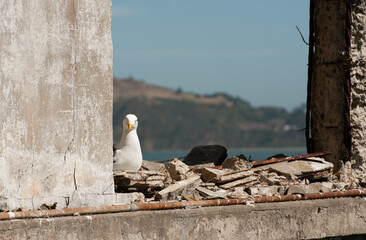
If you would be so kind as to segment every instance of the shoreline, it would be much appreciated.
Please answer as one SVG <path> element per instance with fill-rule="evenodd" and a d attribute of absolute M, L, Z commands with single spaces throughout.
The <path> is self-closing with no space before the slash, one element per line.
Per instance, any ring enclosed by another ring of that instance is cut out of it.
<path fill-rule="evenodd" d="M 306 151 L 306 147 L 243 147 L 239 148 L 227 148 L 228 150 L 228 152 L 239 151 L 284 151 Z M 154 150 L 143 150 L 143 152 L 152 153 L 159 153 L 178 152 L 188 152 L 192 150 L 190 149 L 156 149 Z"/>

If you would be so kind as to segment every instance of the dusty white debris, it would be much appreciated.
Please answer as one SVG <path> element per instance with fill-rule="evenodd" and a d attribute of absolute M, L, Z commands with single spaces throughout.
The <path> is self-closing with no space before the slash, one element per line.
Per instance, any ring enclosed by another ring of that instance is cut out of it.
<path fill-rule="evenodd" d="M 319 158 L 310 158 L 307 160 L 298 160 L 290 162 L 283 162 L 272 164 L 270 165 L 269 170 L 285 176 L 289 179 L 293 179 L 293 176 L 300 178 L 306 178 L 315 180 L 320 179 L 328 178 L 332 175 L 333 163 L 327 162 L 323 159 Z"/>
<path fill-rule="evenodd" d="M 164 164 L 156 162 L 143 160 L 142 163 L 141 169 L 139 170 L 148 171 L 153 171 L 165 173 L 166 172 L 166 168 L 165 168 Z"/>
<path fill-rule="evenodd" d="M 228 158 L 222 165 L 222 168 L 226 168 L 234 170 L 249 170 L 248 163 L 247 161 L 238 157 L 230 157 L 232 158 Z"/>
<path fill-rule="evenodd" d="M 201 175 L 203 180 L 205 181 L 219 183 L 223 183 L 232 181 L 246 177 L 250 176 L 254 174 L 254 172 L 249 170 L 242 170 L 236 171 L 229 169 L 224 169 L 220 170 L 220 169 L 207 168 L 203 168 L 202 171 Z"/>
<path fill-rule="evenodd" d="M 205 164 L 201 164 L 197 165 L 189 166 L 192 171 L 197 173 L 201 173 L 203 168 L 207 168 L 205 167 L 211 168 L 215 167 L 214 163 L 207 163 Z"/>
<path fill-rule="evenodd" d="M 143 192 L 152 193 L 165 187 L 164 180 L 166 179 L 166 175 L 164 173 L 153 171 L 136 171 L 138 172 L 130 171 L 124 171 L 122 172 L 115 172 L 114 177 L 115 185 L 117 185 L 119 189 L 126 191 L 131 191 L 135 190 Z"/>
<path fill-rule="evenodd" d="M 226 189 L 232 188 L 244 185 L 250 183 L 255 182 L 260 177 L 256 176 L 250 176 L 243 178 L 233 181 L 220 185 L 221 188 Z"/>
<path fill-rule="evenodd" d="M 251 196 L 246 192 L 244 191 L 244 187 L 235 187 L 231 189 L 232 190 L 228 192 L 227 197 L 228 198 L 247 198 Z"/>
<path fill-rule="evenodd" d="M 211 191 L 210 189 L 203 187 L 200 186 L 195 189 L 205 198 L 203 199 L 211 199 L 226 198 L 226 197 L 228 193 L 227 191 L 222 189 L 215 191 Z"/>
<path fill-rule="evenodd" d="M 249 193 L 252 195 L 269 196 L 275 196 L 284 195 L 285 192 L 287 188 L 283 186 L 266 186 L 264 187 L 253 187 L 249 188 Z"/>
<path fill-rule="evenodd" d="M 287 185 L 289 184 L 289 180 L 284 176 L 280 176 L 274 172 L 268 173 L 270 172 L 264 171 L 261 173 L 260 174 L 260 181 L 263 182 L 267 183 L 269 185 Z"/>
<path fill-rule="evenodd" d="M 287 192 L 287 195 L 296 194 L 304 194 L 313 193 L 326 192 L 330 192 L 332 189 L 333 184 L 330 182 L 315 182 L 317 183 L 312 183 L 307 185 L 305 184 L 290 185 Z"/>
<path fill-rule="evenodd" d="M 131 204 L 135 202 L 144 202 L 146 201 L 145 196 L 143 193 L 139 192 L 132 192 L 130 193 L 116 193 L 115 197 L 116 195 L 115 205 L 127 204 Z"/>
<path fill-rule="evenodd" d="M 187 178 L 187 174 L 190 170 L 189 166 L 184 163 L 176 158 L 174 160 L 166 164 L 166 168 L 170 175 L 172 179 L 179 181 Z"/>
<path fill-rule="evenodd" d="M 120 191 L 139 191 L 144 197 L 140 195 L 131 197 L 130 202 L 137 201 L 195 201 L 203 199 L 248 198 L 254 196 L 278 196 L 282 195 L 316 193 L 323 192 L 347 190 L 359 187 L 358 182 L 339 182 L 336 180 L 328 181 L 332 175 L 332 171 L 333 165 L 319 158 L 313 158 L 306 160 L 297 160 L 290 162 L 273 163 L 266 166 L 255 167 L 249 170 L 247 169 L 235 170 L 228 168 L 220 168 L 211 164 L 205 165 L 189 167 L 177 159 L 167 164 L 166 169 L 163 164 L 144 162 L 142 168 L 150 171 L 126 172 L 118 172 L 114 173 L 115 183 Z M 342 180 L 350 180 L 345 177 L 350 175 L 348 169 L 349 165 L 346 163 Z M 173 180 L 169 177 L 172 176 Z"/>
<path fill-rule="evenodd" d="M 200 179 L 200 175 L 193 175 L 186 179 L 181 181 L 175 182 L 177 183 L 172 184 L 160 191 L 155 194 L 155 199 L 161 201 L 176 199 L 176 197 L 182 193 L 184 189 L 186 189 L 195 186 L 195 183 L 198 183 Z"/>

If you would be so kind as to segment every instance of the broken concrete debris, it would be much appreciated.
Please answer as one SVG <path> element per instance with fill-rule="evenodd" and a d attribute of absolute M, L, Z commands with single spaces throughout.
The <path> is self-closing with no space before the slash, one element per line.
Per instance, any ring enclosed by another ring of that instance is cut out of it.
<path fill-rule="evenodd" d="M 248 190 L 249 194 L 253 196 L 277 196 L 284 195 L 286 189 L 285 186 L 263 186 L 261 187 L 250 187 Z"/>
<path fill-rule="evenodd" d="M 306 160 L 297 160 L 290 162 L 283 162 L 272 164 L 269 168 L 270 171 L 275 172 L 281 175 L 285 176 L 290 179 L 293 175 L 297 178 L 307 178 L 313 180 L 322 179 L 326 179 L 331 177 L 333 169 L 333 164 L 324 160 L 320 158 L 309 158 Z"/>
<path fill-rule="evenodd" d="M 203 168 L 202 171 L 201 175 L 203 180 L 207 182 L 223 183 L 228 182 L 246 177 L 253 175 L 254 173 L 253 171 L 245 170 L 236 171 L 229 169 L 225 169 L 219 170 L 221 169 L 207 168 Z"/>
<path fill-rule="evenodd" d="M 174 158 L 174 160 L 166 164 L 166 168 L 170 175 L 172 179 L 179 181 L 187 178 L 187 174 L 190 170 L 189 166 L 188 166 L 181 161 L 176 158 Z"/>
<path fill-rule="evenodd" d="M 250 163 L 245 159 L 240 158 L 240 157 L 235 156 L 230 158 L 229 158 L 222 164 L 222 168 L 226 168 L 234 170 L 248 170 L 250 167 Z M 245 157 L 244 155 L 243 157 Z"/>
<path fill-rule="evenodd" d="M 164 173 L 153 171 L 136 171 L 138 172 L 130 171 L 126 171 L 118 172 L 118 171 L 114 173 L 114 180 L 117 187 L 116 192 L 126 192 L 137 191 L 142 192 L 148 194 L 152 194 L 159 190 L 163 189 L 165 185 L 164 184 L 164 180 L 166 179 L 166 175 Z"/>
<path fill-rule="evenodd" d="M 184 189 L 191 187 L 193 187 L 199 184 L 194 184 L 199 182 L 200 176 L 198 175 L 194 175 L 184 180 L 176 182 L 170 185 L 166 188 L 160 191 L 155 194 L 155 199 L 160 201 L 161 200 L 165 201 L 168 200 L 173 200 L 177 197 L 182 193 Z"/>
<path fill-rule="evenodd" d="M 255 182 L 260 177 L 252 175 L 254 176 L 250 176 L 233 181 L 220 185 L 221 188 L 226 189 L 232 188 L 245 185 L 252 182 Z"/>
<path fill-rule="evenodd" d="M 315 157 L 302 158 L 294 156 L 289 160 L 284 161 L 282 157 L 279 162 L 272 158 L 270 163 L 248 165 L 250 162 L 238 157 L 230 158 L 224 162 L 223 166 L 214 166 L 213 162 L 204 164 L 189 166 L 176 158 L 164 166 L 163 164 L 144 161 L 140 171 L 134 172 L 130 171 L 120 172 L 115 172 L 114 177 L 117 192 L 130 193 L 137 192 L 142 195 L 131 196 L 128 202 L 139 201 L 143 201 L 147 202 L 156 201 L 194 201 L 210 199 L 243 198 L 262 196 L 276 196 L 296 194 L 301 194 L 338 191 L 343 191 L 360 187 L 358 182 L 353 180 L 352 174 L 349 169 L 351 164 L 346 163 L 343 170 L 337 175 L 333 175 L 333 164 L 325 161 L 323 158 Z"/>

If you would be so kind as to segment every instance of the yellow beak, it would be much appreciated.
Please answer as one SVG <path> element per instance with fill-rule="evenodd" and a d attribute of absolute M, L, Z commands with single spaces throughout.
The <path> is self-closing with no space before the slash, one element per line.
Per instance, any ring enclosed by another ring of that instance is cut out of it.
<path fill-rule="evenodd" d="M 128 130 L 131 130 L 132 126 L 132 124 L 130 122 L 128 125 Z"/>

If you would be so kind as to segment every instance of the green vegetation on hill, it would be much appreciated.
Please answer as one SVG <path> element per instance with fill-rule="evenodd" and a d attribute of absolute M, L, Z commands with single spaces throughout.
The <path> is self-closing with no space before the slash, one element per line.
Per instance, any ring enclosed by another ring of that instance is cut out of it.
<path fill-rule="evenodd" d="M 127 80 L 115 79 L 114 84 L 115 88 L 114 97 L 113 124 L 115 142 L 119 141 L 121 134 L 121 123 L 125 114 L 133 113 L 139 117 L 139 127 L 138 131 L 142 147 L 146 150 L 157 149 L 189 149 L 196 145 L 221 144 L 229 148 L 256 147 L 305 147 L 304 133 L 297 130 L 304 128 L 304 105 L 290 112 L 282 108 L 272 107 L 266 107 L 254 108 L 247 102 L 239 98 L 235 98 L 229 95 L 220 93 L 202 96 L 153 86 L 131 79 Z M 139 96 L 124 92 L 124 89 L 131 91 L 129 84 L 134 86 L 134 91 L 139 92 Z M 140 86 L 144 91 L 136 89 Z M 180 95 L 179 99 L 176 95 Z"/>

